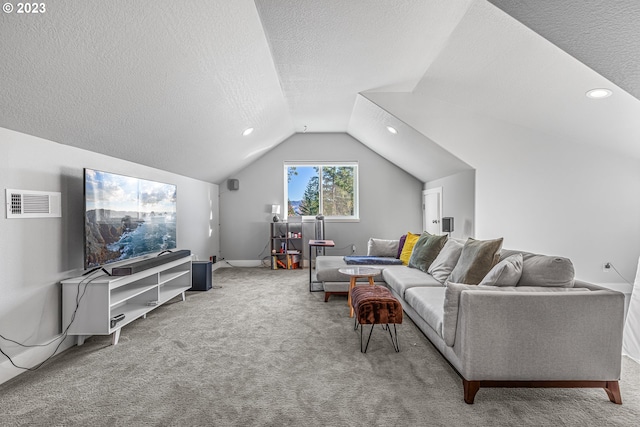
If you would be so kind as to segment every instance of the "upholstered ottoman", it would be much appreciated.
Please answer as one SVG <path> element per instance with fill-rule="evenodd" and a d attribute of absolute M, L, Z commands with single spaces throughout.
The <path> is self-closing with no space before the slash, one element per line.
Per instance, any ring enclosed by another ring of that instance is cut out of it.
<path fill-rule="evenodd" d="M 351 290 L 351 302 L 355 315 L 355 324 L 354 329 L 360 328 L 360 336 L 361 352 L 366 353 L 373 329 L 376 324 L 381 324 L 383 328 L 388 331 L 395 351 L 399 353 L 399 346 L 396 327 L 395 324 L 402 324 L 403 313 L 402 304 L 391 293 L 386 287 L 377 285 L 372 286 L 357 286 Z M 372 324 L 367 342 L 363 349 L 363 329 L 365 324 Z M 393 334 L 389 324 L 393 324 L 394 328 Z"/>

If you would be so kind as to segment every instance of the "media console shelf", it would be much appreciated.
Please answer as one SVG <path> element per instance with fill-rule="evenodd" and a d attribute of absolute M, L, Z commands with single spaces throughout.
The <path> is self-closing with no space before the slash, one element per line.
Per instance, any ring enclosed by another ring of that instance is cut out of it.
<path fill-rule="evenodd" d="M 63 306 L 62 323 L 64 329 L 71 323 L 67 334 L 78 336 L 77 344 L 82 345 L 87 337 L 94 335 L 112 335 L 112 345 L 118 344 L 121 328 L 141 317 L 146 318 L 147 313 L 168 301 L 180 295 L 185 301 L 185 291 L 191 288 L 192 258 L 191 255 L 127 276 L 109 276 L 105 274 L 92 279 L 91 276 L 83 276 L 62 281 L 62 302 Z M 124 315 L 124 319 L 120 320 L 112 328 L 110 320 L 119 315 Z M 81 300 L 76 313 L 77 299 Z"/>

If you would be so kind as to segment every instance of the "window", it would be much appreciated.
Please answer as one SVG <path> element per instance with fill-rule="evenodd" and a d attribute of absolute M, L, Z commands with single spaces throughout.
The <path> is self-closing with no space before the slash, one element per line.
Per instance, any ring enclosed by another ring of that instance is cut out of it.
<path fill-rule="evenodd" d="M 314 217 L 321 212 L 328 219 L 358 220 L 359 216 L 358 207 L 358 165 L 354 162 L 326 163 L 319 164 L 315 163 L 286 162 L 284 166 L 285 182 L 285 196 L 287 200 L 286 216 Z"/>

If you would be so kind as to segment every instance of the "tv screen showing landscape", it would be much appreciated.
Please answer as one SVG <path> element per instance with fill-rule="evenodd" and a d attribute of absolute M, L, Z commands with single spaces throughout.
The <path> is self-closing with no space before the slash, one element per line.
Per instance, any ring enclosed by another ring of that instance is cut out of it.
<path fill-rule="evenodd" d="M 97 170 L 85 168 L 84 173 L 85 211 L 84 254 L 85 269 L 134 258 L 147 254 L 176 248 L 176 195 L 177 189 L 175 185 L 146 180 Z"/>

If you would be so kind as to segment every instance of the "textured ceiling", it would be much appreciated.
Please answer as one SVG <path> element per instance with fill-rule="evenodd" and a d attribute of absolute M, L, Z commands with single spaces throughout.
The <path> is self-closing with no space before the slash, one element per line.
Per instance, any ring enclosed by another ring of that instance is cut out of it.
<path fill-rule="evenodd" d="M 216 182 L 255 159 L 258 155 L 291 135 L 293 127 L 254 3 L 249 0 L 188 1 L 124 0 L 60 0 L 48 3 L 46 13 L 36 16 L 0 14 L 0 78 L 0 126 L 101 153 L 212 182 Z M 241 132 L 250 125 L 257 130 L 248 137 L 242 137 Z"/>
<path fill-rule="evenodd" d="M 358 95 L 355 104 L 353 113 L 348 130 L 350 134 L 367 146 L 400 167 L 418 176 L 425 182 L 471 169 L 469 165 L 452 155 L 436 143 L 412 127 L 401 121 L 362 95 Z M 397 134 L 393 135 L 386 131 L 387 124 L 397 130 Z M 423 167 L 426 163 L 430 167 Z"/>
<path fill-rule="evenodd" d="M 640 0 L 617 0 L 613 1 L 591 0 L 488 0 L 493 4 L 541 35 L 554 44 L 637 98 L 640 99 L 640 32 Z"/>
<path fill-rule="evenodd" d="M 467 9 L 470 0 L 451 2 L 433 0 L 405 1 L 387 0 L 383 1 L 305 0 L 255 0 L 269 42 L 284 94 L 290 107 L 296 131 L 302 132 L 305 126 L 312 132 L 346 131 L 357 93 L 373 89 L 411 91 L 428 68 Z"/>
<path fill-rule="evenodd" d="M 502 120 L 570 141 L 604 146 L 628 152 L 640 158 L 640 130 L 637 119 L 640 115 L 640 102 L 591 69 L 497 9 L 482 1 L 472 5 L 449 38 L 445 49 L 431 65 L 413 92 L 414 96 L 425 99 L 432 97 Z M 601 100 L 591 100 L 584 95 L 590 88 L 607 87 L 614 91 L 614 96 Z"/>
<path fill-rule="evenodd" d="M 595 1 L 532 1 L 355 0 L 351 1 L 231 0 L 177 2 L 166 0 L 58 0 L 47 4 L 47 13 L 36 16 L 0 13 L 0 126 L 55 141 L 218 184 L 296 132 L 347 132 L 424 182 L 471 167 L 440 148 L 442 135 L 421 134 L 406 125 L 415 114 L 394 105 L 395 118 L 389 114 L 392 104 L 409 95 L 411 105 L 425 105 L 435 99 L 508 122 L 562 136 L 571 141 L 606 144 L 638 157 L 639 116 L 638 5 L 628 0 L 607 3 L 606 8 Z M 611 87 L 615 96 L 595 103 L 584 98 L 584 91 L 599 86 Z M 394 121 L 400 131 L 397 136 L 386 132 L 385 125 Z M 256 128 L 249 137 L 240 136 L 246 127 Z M 492 3 L 532 28 L 519 23 Z"/>

